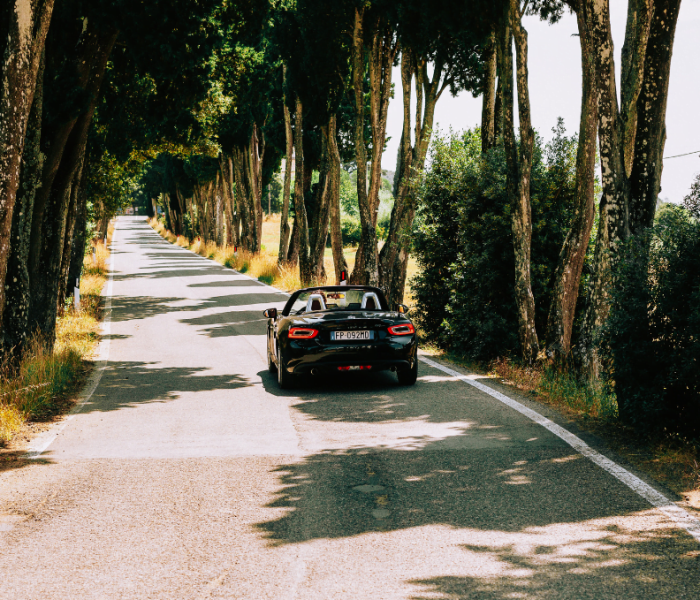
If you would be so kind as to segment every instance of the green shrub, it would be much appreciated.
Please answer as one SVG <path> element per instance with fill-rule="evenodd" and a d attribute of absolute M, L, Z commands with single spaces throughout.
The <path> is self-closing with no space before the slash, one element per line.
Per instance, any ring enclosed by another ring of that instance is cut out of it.
<path fill-rule="evenodd" d="M 612 293 L 613 305 L 603 335 L 603 347 L 609 351 L 610 371 L 618 401 L 620 419 L 642 431 L 667 431 L 700 439 L 700 225 L 684 208 L 667 208 L 651 230 L 628 241 L 621 250 Z"/>
<path fill-rule="evenodd" d="M 498 147 L 482 157 L 479 129 L 444 137 L 436 136 L 431 149 L 431 166 L 419 191 L 418 226 L 413 248 L 422 269 L 411 285 L 419 309 L 417 319 L 424 334 L 439 346 L 451 349 L 473 360 L 489 360 L 518 350 L 517 321 L 514 291 L 514 254 L 512 240 L 511 207 L 506 194 L 506 167 L 503 149 Z M 532 240 L 532 287 L 536 305 L 536 326 L 544 334 L 550 300 L 552 275 L 572 216 L 576 141 L 566 136 L 560 120 L 553 141 L 545 147 L 536 139 L 531 185 L 533 233 Z"/>

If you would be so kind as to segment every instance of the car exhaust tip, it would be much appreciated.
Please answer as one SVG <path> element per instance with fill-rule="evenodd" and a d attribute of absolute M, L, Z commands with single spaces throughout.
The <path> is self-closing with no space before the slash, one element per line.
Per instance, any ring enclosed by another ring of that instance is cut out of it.
<path fill-rule="evenodd" d="M 317 369 L 313 369 L 312 368 L 311 373 L 313 376 L 317 376 L 319 373 Z"/>

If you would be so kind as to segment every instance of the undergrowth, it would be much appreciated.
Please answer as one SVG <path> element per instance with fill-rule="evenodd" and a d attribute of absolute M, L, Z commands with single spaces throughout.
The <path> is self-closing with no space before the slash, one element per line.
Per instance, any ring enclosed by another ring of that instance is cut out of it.
<path fill-rule="evenodd" d="M 57 321 L 55 342 L 52 350 L 40 336 L 34 336 L 28 341 L 22 358 L 17 365 L 6 361 L 0 367 L 0 445 L 7 443 L 30 420 L 45 420 L 51 418 L 80 386 L 87 371 L 86 362 L 94 352 L 98 337 L 98 328 L 101 315 L 101 291 L 106 279 L 109 252 L 104 243 L 93 243 L 86 253 L 80 285 L 81 304 L 77 311 L 70 298 Z M 108 244 L 112 240 L 113 226 L 108 231 Z"/>
<path fill-rule="evenodd" d="M 566 369 L 559 369 L 549 365 L 525 366 L 508 358 L 501 358 L 491 362 L 490 373 L 523 390 L 534 393 L 550 403 L 565 406 L 580 414 L 603 419 L 614 419 L 617 415 L 617 405 L 614 393 L 602 382 L 591 382 Z"/>

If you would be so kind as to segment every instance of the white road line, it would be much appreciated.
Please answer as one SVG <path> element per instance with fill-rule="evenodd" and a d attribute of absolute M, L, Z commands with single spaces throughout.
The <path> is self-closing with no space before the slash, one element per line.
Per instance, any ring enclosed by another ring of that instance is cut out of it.
<path fill-rule="evenodd" d="M 459 379 L 505 404 L 543 427 L 565 442 L 581 454 L 615 477 L 655 507 L 660 510 L 680 527 L 688 532 L 696 541 L 700 542 L 700 520 L 662 494 L 622 467 L 595 450 L 578 437 L 535 411 L 489 387 L 482 384 L 470 377 L 451 369 L 425 357 L 419 356 L 420 360 L 430 366 Z"/>
<path fill-rule="evenodd" d="M 44 453 L 68 424 L 90 399 L 98 386 L 108 363 L 110 348 L 110 344 L 112 301 L 114 264 L 114 254 L 110 254 L 108 264 L 109 276 L 103 296 L 105 297 L 105 308 L 101 328 L 103 338 L 100 342 L 95 368 L 91 375 L 85 388 L 79 396 L 76 404 L 66 417 L 32 440 L 25 458 L 36 459 Z"/>

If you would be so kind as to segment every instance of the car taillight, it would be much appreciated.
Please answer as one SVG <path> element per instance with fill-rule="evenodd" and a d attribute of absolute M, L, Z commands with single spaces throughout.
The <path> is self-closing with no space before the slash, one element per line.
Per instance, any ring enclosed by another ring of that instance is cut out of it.
<path fill-rule="evenodd" d="M 315 338 L 318 334 L 318 330 L 310 328 L 293 327 L 289 329 L 288 337 L 291 339 L 311 339 Z"/>
<path fill-rule="evenodd" d="M 415 329 L 413 325 L 409 323 L 410 324 L 404 324 L 391 326 L 387 329 L 391 335 L 409 335 L 415 333 Z"/>

